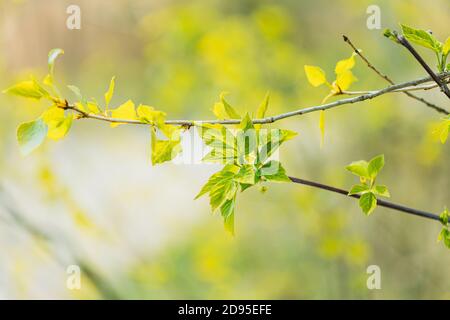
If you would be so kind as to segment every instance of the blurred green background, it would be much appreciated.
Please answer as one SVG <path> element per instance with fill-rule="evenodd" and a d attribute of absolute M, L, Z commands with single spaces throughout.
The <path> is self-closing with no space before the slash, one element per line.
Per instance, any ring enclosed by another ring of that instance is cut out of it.
<path fill-rule="evenodd" d="M 143 127 L 123 126 L 112 130 L 107 124 L 86 120 L 76 122 L 67 138 L 60 142 L 49 142 L 28 157 L 21 157 L 14 137 L 17 124 L 36 118 L 47 104 L 0 95 L 0 298 L 50 298 L 241 299 L 381 299 L 450 299 L 450 280 L 447 276 L 450 257 L 448 249 L 436 242 L 440 224 L 380 208 L 369 218 L 360 213 L 357 202 L 338 195 L 293 184 L 270 185 L 266 195 L 252 189 L 238 198 L 235 239 L 225 233 L 220 215 L 211 216 L 207 199 L 192 200 L 216 166 L 167 164 L 151 168 L 149 161 L 149 132 Z M 47 51 L 58 46 L 66 51 L 55 67 L 58 83 L 77 85 L 87 94 L 101 100 L 112 75 L 116 76 L 115 106 L 129 99 L 151 105 L 167 112 L 169 118 L 210 119 L 212 106 L 221 91 L 229 92 L 228 99 L 239 111 L 255 110 L 267 91 L 271 93 L 270 115 L 319 104 L 327 89 L 309 86 L 303 71 L 304 64 L 320 65 L 331 78 L 335 62 L 351 55 L 351 50 L 341 39 L 345 33 L 378 67 L 399 83 L 426 75 L 406 51 L 383 37 L 382 30 L 368 30 L 366 8 L 373 3 L 380 7 L 382 27 L 396 28 L 399 22 L 430 30 L 442 41 L 449 37 L 450 5 L 449 0 L 422 1 L 292 1 L 204 1 L 137 0 L 109 1 L 16 1 L 0 0 L 0 88 L 4 88 L 33 74 L 41 78 L 46 74 Z M 449 143 L 442 145 L 431 137 L 431 127 L 442 115 L 399 93 L 358 104 L 336 108 L 326 113 L 326 142 L 321 150 L 317 113 L 288 119 L 276 125 L 299 132 L 300 136 L 282 147 L 281 159 L 289 174 L 349 189 L 356 179 L 343 168 L 352 161 L 385 153 L 386 165 L 379 179 L 391 189 L 392 201 L 438 213 L 450 204 Z M 352 89 L 369 90 L 387 86 L 358 59 L 354 72 L 359 80 Z M 82 290 L 68 290 L 66 267 L 73 264 L 82 266 Z M 81 7 L 81 30 L 66 29 L 66 8 L 73 3 Z M 381 290 L 368 290 L 366 268 L 373 264 L 381 267 Z M 420 94 L 449 109 L 449 102 L 438 90 Z M 431 64 L 434 56 L 425 51 L 421 51 Z"/>

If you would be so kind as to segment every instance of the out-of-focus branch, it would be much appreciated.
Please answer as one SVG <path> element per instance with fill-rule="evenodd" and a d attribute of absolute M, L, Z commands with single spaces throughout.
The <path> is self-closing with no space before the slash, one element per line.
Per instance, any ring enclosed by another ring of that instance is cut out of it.
<path fill-rule="evenodd" d="M 13 209 L 10 205 L 7 205 L 5 197 L 0 185 L 0 195 L 3 211 L 9 214 L 9 216 L 14 224 L 16 226 L 33 237 L 42 240 L 51 245 L 57 243 L 61 244 L 61 243 L 65 244 L 66 249 L 71 254 L 73 263 L 80 267 L 82 273 L 97 289 L 100 294 L 106 299 L 120 299 L 118 292 L 111 286 L 108 280 L 107 280 L 91 267 L 91 265 L 72 250 L 67 241 L 64 241 L 59 238 L 57 239 L 50 234 L 42 230 L 36 226 L 17 210 Z M 55 253 L 53 256 L 60 266 L 65 269 L 68 266 L 64 258 Z"/>
<path fill-rule="evenodd" d="M 396 84 L 390 77 L 383 73 L 371 63 L 361 51 L 357 49 L 357 48 L 351 41 L 347 36 L 343 35 L 344 41 L 350 45 L 354 51 L 367 65 L 371 69 L 378 75 L 392 85 Z M 408 91 L 402 91 L 409 97 L 421 102 L 438 112 L 448 115 L 450 112 L 444 108 L 436 105 L 437 104 L 432 103 L 421 97 L 415 95 L 409 92 L 414 90 L 408 90 Z M 395 91 L 398 92 L 400 91 Z"/>

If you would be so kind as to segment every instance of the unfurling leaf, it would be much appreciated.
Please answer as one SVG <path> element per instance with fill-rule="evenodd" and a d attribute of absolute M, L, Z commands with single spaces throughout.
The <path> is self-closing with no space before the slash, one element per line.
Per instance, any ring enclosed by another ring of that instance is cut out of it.
<path fill-rule="evenodd" d="M 23 155 L 27 155 L 40 146 L 45 139 L 47 132 L 48 128 L 43 119 L 39 118 L 37 120 L 21 124 L 18 128 L 17 133 L 17 138 L 20 148 L 20 150 Z"/>
<path fill-rule="evenodd" d="M 54 72 L 54 68 L 55 62 L 58 56 L 64 54 L 64 50 L 63 50 L 59 48 L 55 48 L 50 51 L 48 55 L 48 60 L 49 74 L 53 83 Z"/>
<path fill-rule="evenodd" d="M 3 91 L 5 93 L 16 95 L 28 98 L 36 99 L 38 100 L 44 97 L 49 98 L 50 96 L 48 92 L 43 88 L 39 84 L 36 80 L 32 79 L 32 80 L 23 81 Z"/>
<path fill-rule="evenodd" d="M 268 108 L 270 97 L 268 93 L 267 93 L 264 99 L 257 109 L 256 116 L 257 119 L 263 119 L 265 116 L 266 112 Z M 261 127 L 261 124 L 254 124 L 255 127 L 258 131 Z"/>
<path fill-rule="evenodd" d="M 111 117 L 117 119 L 131 120 L 135 120 L 137 119 L 135 107 L 134 103 L 130 100 L 129 100 L 117 108 L 113 110 L 111 110 Z M 111 123 L 111 127 L 116 127 L 121 124 L 119 123 Z"/>
<path fill-rule="evenodd" d="M 213 112 L 216 116 L 217 118 L 221 120 L 228 119 L 238 119 L 242 118 L 240 116 L 232 106 L 226 101 L 224 97 L 226 93 L 222 92 L 220 95 L 220 101 L 215 103 L 213 107 Z"/>
<path fill-rule="evenodd" d="M 315 66 L 305 65 L 304 68 L 309 83 L 315 87 L 319 86 L 327 82 L 325 72 L 319 67 Z"/>
<path fill-rule="evenodd" d="M 108 110 L 110 102 L 114 93 L 115 85 L 115 77 L 113 76 L 110 82 L 110 84 L 108 90 L 104 95 L 105 101 L 105 106 L 106 110 Z"/>
<path fill-rule="evenodd" d="M 450 50 L 450 37 L 448 37 L 445 42 L 442 48 L 442 54 L 445 56 L 449 54 Z"/>
<path fill-rule="evenodd" d="M 371 192 L 367 192 L 367 193 L 362 194 L 359 201 L 359 204 L 361 208 L 366 215 L 370 215 L 376 207 L 377 203 L 377 200 L 375 195 Z"/>

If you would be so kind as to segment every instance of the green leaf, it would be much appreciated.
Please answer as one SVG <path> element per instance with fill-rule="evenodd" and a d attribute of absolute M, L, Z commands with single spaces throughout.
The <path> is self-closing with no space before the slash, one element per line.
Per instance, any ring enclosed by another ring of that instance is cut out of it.
<path fill-rule="evenodd" d="M 235 199 L 231 199 L 226 201 L 225 201 L 223 205 L 220 208 L 221 214 L 224 220 L 224 224 L 225 228 L 230 234 L 234 236 L 235 232 L 234 225 L 234 217 L 235 203 Z"/>
<path fill-rule="evenodd" d="M 239 170 L 239 167 L 232 164 L 228 165 L 226 165 L 222 170 L 217 172 L 211 176 L 207 182 L 202 188 L 195 198 L 196 199 L 200 198 L 200 197 L 209 192 L 218 184 L 222 181 L 231 180 L 236 174 Z"/>
<path fill-rule="evenodd" d="M 404 35 L 406 39 L 414 43 L 433 50 L 433 51 L 440 53 L 442 49 L 442 44 L 432 35 L 425 30 L 417 29 L 401 24 L 401 28 Z"/>
<path fill-rule="evenodd" d="M 23 81 L 3 91 L 3 93 L 6 93 L 20 96 L 28 98 L 36 99 L 38 100 L 44 97 L 49 97 L 49 93 L 43 88 L 39 85 L 36 80 L 32 79 L 32 80 Z"/>
<path fill-rule="evenodd" d="M 346 169 L 352 173 L 360 177 L 370 178 L 369 177 L 368 168 L 368 164 L 366 161 L 362 160 L 358 161 L 356 161 L 351 163 L 350 165 L 346 166 Z"/>
<path fill-rule="evenodd" d="M 44 121 L 40 118 L 37 120 L 21 124 L 18 128 L 17 133 L 17 139 L 19 144 L 20 150 L 23 155 L 28 155 L 34 150 L 42 144 L 46 137 L 48 128 Z"/>
<path fill-rule="evenodd" d="M 290 178 L 287 175 L 285 170 L 281 164 L 280 162 L 273 160 L 264 164 L 260 170 L 260 175 L 266 179 L 273 182 L 291 182 Z"/>
<path fill-rule="evenodd" d="M 442 49 L 442 54 L 445 56 L 449 54 L 450 50 L 450 37 L 448 37 L 445 42 Z"/>
<path fill-rule="evenodd" d="M 109 107 L 110 102 L 114 93 L 115 87 L 115 76 L 113 76 L 110 82 L 110 84 L 108 90 L 104 95 L 105 101 L 105 106 L 107 110 Z"/>
<path fill-rule="evenodd" d="M 264 99 L 257 109 L 256 116 L 257 119 L 263 119 L 265 116 L 266 112 L 268 108 L 270 98 L 269 93 L 267 93 Z M 261 124 L 255 124 L 255 128 L 259 130 L 261 128 Z"/>
<path fill-rule="evenodd" d="M 362 193 L 368 191 L 370 189 L 369 186 L 368 186 L 364 184 L 359 184 L 352 186 L 352 187 L 350 191 L 349 191 L 348 195 L 352 195 Z"/>
<path fill-rule="evenodd" d="M 361 208 L 366 215 L 370 215 L 376 207 L 377 203 L 377 201 L 376 197 L 372 192 L 368 192 L 361 195 L 359 202 L 359 204 Z"/>
<path fill-rule="evenodd" d="M 445 208 L 443 212 L 440 215 L 440 219 L 443 225 L 446 226 L 448 224 L 449 218 L 449 213 L 447 208 Z"/>
<path fill-rule="evenodd" d="M 450 249 L 450 232 L 447 227 L 442 227 L 441 231 L 438 237 L 438 241 L 443 241 L 446 247 Z"/>
<path fill-rule="evenodd" d="M 159 164 L 174 159 L 181 151 L 181 146 L 180 144 L 181 140 L 158 140 L 156 137 L 156 133 L 154 128 L 151 128 L 151 151 L 152 149 L 151 155 L 152 165 Z"/>
<path fill-rule="evenodd" d="M 383 185 L 376 185 L 372 190 L 373 193 L 380 196 L 386 197 L 390 197 L 390 194 L 387 187 Z"/>
<path fill-rule="evenodd" d="M 238 188 L 238 183 L 232 180 L 222 180 L 212 188 L 209 194 L 210 196 L 210 204 L 212 212 L 215 212 L 225 201 L 233 199 L 236 195 Z"/>
<path fill-rule="evenodd" d="M 234 180 L 242 184 L 254 185 L 256 181 L 256 172 L 253 166 L 251 165 L 243 165 L 240 169 L 239 171 L 234 178 Z"/>
<path fill-rule="evenodd" d="M 396 43 L 398 43 L 398 41 L 396 37 L 393 32 L 389 29 L 385 29 L 383 33 L 384 36 L 393 41 Z"/>
<path fill-rule="evenodd" d="M 384 155 L 379 155 L 370 160 L 367 169 L 368 173 L 370 177 L 371 178 L 375 178 L 384 166 Z"/>

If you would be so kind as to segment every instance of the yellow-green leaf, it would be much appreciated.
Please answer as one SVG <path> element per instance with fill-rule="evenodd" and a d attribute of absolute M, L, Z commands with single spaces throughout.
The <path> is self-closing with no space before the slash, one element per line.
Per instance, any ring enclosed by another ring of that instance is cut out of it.
<path fill-rule="evenodd" d="M 109 107 L 109 105 L 113 95 L 115 87 L 115 77 L 112 77 L 108 90 L 104 95 L 105 101 L 105 108 L 108 109 Z"/>
<path fill-rule="evenodd" d="M 220 95 L 220 101 L 215 103 L 212 110 L 216 117 L 221 120 L 228 119 L 240 119 L 240 116 L 232 106 L 226 101 L 224 97 L 226 93 L 222 92 Z"/>
<path fill-rule="evenodd" d="M 265 115 L 268 108 L 270 98 L 269 93 L 267 93 L 264 99 L 257 109 L 256 116 L 257 119 L 262 119 L 266 116 Z M 255 124 L 254 126 L 257 130 L 261 128 L 261 124 Z"/>
<path fill-rule="evenodd" d="M 45 139 L 48 130 L 47 126 L 43 120 L 41 118 L 37 119 L 37 120 L 21 124 L 18 128 L 17 133 L 17 139 L 19 144 L 20 150 L 23 155 L 27 155 L 40 146 Z"/>
<path fill-rule="evenodd" d="M 448 55 L 448 54 L 450 51 L 450 37 L 448 37 L 444 44 L 442 49 L 443 55 Z"/>
<path fill-rule="evenodd" d="M 174 159 L 181 151 L 180 139 L 176 140 L 161 140 L 157 139 L 155 130 L 151 127 L 151 151 L 152 149 L 151 155 L 152 165 L 154 165 L 168 161 Z"/>
<path fill-rule="evenodd" d="M 49 93 L 43 88 L 38 84 L 36 80 L 32 79 L 32 80 L 23 81 L 3 91 L 5 93 L 16 95 L 28 98 L 36 99 L 38 100 L 44 97 L 49 97 Z"/>
<path fill-rule="evenodd" d="M 315 87 L 319 86 L 327 82 L 325 72 L 319 67 L 315 66 L 305 65 L 304 68 L 309 83 Z"/>
<path fill-rule="evenodd" d="M 135 107 L 134 103 L 130 100 L 129 100 L 117 108 L 111 111 L 111 117 L 117 119 L 131 120 L 135 120 L 137 119 L 136 114 Z M 116 127 L 121 123 L 111 123 L 111 127 Z"/>
<path fill-rule="evenodd" d="M 67 134 L 71 127 L 73 118 L 72 114 L 65 116 L 65 112 L 60 108 L 56 107 L 52 107 L 43 114 L 42 118 L 47 125 L 48 129 L 47 136 L 54 140 L 58 140 L 62 138 Z"/>
<path fill-rule="evenodd" d="M 340 90 L 341 91 L 346 91 L 350 87 L 353 82 L 357 81 L 357 79 L 350 70 L 349 70 L 342 73 L 338 74 L 336 80 L 336 84 Z"/>
<path fill-rule="evenodd" d="M 320 146 L 323 147 L 325 134 L 325 111 L 321 109 L 320 114 L 319 127 L 321 135 L 321 141 Z"/>
<path fill-rule="evenodd" d="M 350 58 L 341 60 L 337 62 L 335 69 L 335 73 L 338 75 L 347 71 L 353 68 L 355 64 L 355 62 L 354 53 L 353 53 Z"/>

